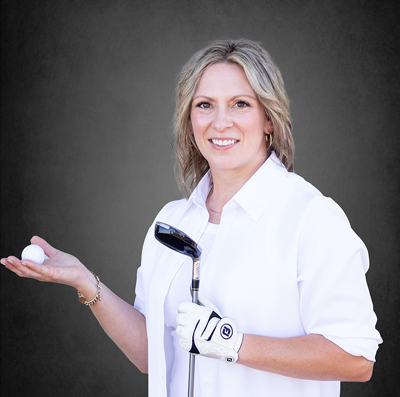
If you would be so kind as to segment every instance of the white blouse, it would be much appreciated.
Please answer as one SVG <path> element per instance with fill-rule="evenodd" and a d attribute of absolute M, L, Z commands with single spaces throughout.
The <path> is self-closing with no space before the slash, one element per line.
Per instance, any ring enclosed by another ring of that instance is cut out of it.
<path fill-rule="evenodd" d="M 351 354 L 363 356 L 373 361 L 381 338 L 375 327 L 376 320 L 365 277 L 368 266 L 368 253 L 363 243 L 353 231 L 345 215 L 339 206 L 297 175 L 288 172 L 273 153 L 269 158 L 233 198 L 225 205 L 215 239 L 200 275 L 200 290 L 224 315 L 233 318 L 237 325 L 239 332 L 276 337 L 288 337 L 309 334 L 321 334 Z M 149 347 L 149 396 L 167 396 L 168 387 L 180 382 L 184 385 L 178 394 L 169 394 L 174 397 L 187 396 L 188 352 L 186 374 L 173 372 L 175 357 L 181 356 L 182 348 L 174 340 L 173 323 L 167 314 L 176 303 L 171 301 L 168 293 L 174 285 L 183 284 L 182 291 L 190 302 L 191 260 L 163 246 L 154 239 L 154 223 L 148 232 L 144 245 L 141 266 L 138 270 L 135 307 L 145 315 L 146 319 Z M 340 396 L 340 382 L 302 380 L 253 369 L 237 364 L 230 366 L 221 361 L 198 356 L 196 360 L 195 396 L 220 397 L 244 396 L 327 397 Z M 208 212 L 204 204 L 210 188 L 210 175 L 206 174 L 189 199 L 172 202 L 166 205 L 156 218 L 183 231 L 199 243 L 208 223 Z M 184 279 L 179 281 L 180 268 Z"/>

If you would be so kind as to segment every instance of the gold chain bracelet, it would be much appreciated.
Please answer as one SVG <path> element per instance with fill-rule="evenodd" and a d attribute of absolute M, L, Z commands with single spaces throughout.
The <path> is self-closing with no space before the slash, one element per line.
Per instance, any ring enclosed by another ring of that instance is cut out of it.
<path fill-rule="evenodd" d="M 86 305 L 86 306 L 90 306 L 97 302 L 99 300 L 100 302 L 101 298 L 100 293 L 101 289 L 100 280 L 96 274 L 92 272 L 91 272 L 94 276 L 97 282 L 97 291 L 96 295 L 92 300 L 88 301 L 86 299 L 82 293 L 75 288 L 75 289 L 77 292 L 79 299 L 79 301 Z"/>

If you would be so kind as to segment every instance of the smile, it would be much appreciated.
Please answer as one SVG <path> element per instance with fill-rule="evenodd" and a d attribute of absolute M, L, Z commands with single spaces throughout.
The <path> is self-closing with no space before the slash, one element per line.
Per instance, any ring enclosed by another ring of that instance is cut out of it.
<path fill-rule="evenodd" d="M 211 140 L 214 145 L 221 146 L 226 146 L 231 145 L 239 141 L 235 140 L 223 140 L 211 139 Z"/>

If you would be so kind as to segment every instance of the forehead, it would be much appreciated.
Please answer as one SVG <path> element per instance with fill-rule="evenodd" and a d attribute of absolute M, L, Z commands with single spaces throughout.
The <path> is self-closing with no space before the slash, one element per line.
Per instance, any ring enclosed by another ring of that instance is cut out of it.
<path fill-rule="evenodd" d="M 234 63 L 225 63 L 212 64 L 205 69 L 200 79 L 196 89 L 195 95 L 205 95 L 208 93 L 217 93 L 223 92 L 236 94 L 255 94 L 248 80 L 242 67 Z"/>

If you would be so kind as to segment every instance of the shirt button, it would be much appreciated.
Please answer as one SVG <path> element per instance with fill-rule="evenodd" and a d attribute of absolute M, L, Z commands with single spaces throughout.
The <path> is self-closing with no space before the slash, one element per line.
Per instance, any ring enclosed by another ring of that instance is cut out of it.
<path fill-rule="evenodd" d="M 206 380 L 203 382 L 204 386 L 209 387 L 211 385 L 211 381 L 210 380 Z"/>
<path fill-rule="evenodd" d="M 231 203 L 230 206 L 230 208 L 235 208 L 236 206 L 236 204 L 235 203 Z"/>

